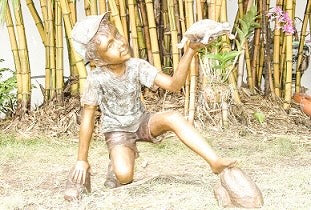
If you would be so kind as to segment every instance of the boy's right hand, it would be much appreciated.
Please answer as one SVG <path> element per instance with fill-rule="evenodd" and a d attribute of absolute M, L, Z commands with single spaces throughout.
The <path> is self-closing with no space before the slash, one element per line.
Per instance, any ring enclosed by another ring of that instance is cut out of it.
<path fill-rule="evenodd" d="M 90 173 L 92 176 L 92 171 L 88 162 L 87 161 L 79 160 L 78 160 L 75 165 L 74 170 L 71 176 L 71 180 L 75 183 L 85 184 L 86 174 L 86 173 Z"/>

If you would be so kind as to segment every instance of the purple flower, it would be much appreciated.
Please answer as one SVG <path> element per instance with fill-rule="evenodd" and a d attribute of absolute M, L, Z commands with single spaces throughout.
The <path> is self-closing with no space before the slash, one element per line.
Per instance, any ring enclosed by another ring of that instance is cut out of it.
<path fill-rule="evenodd" d="M 275 7 L 270 10 L 272 11 L 270 12 L 275 13 L 276 16 L 281 16 L 283 14 L 283 10 L 279 7 Z"/>
<path fill-rule="evenodd" d="M 277 24 L 275 28 L 277 29 L 282 28 L 284 32 L 292 34 L 295 32 L 295 28 L 293 26 L 293 22 L 288 13 L 283 11 L 280 7 L 275 7 L 270 10 L 270 11 L 267 15 L 271 20 L 276 19 L 279 24 Z"/>
<path fill-rule="evenodd" d="M 289 16 L 287 12 L 285 12 L 283 16 L 284 22 L 286 22 L 288 24 L 292 24 L 292 20 Z"/>
<path fill-rule="evenodd" d="M 294 34 L 295 30 L 292 24 L 285 24 L 282 28 L 284 32 L 292 34 Z"/>

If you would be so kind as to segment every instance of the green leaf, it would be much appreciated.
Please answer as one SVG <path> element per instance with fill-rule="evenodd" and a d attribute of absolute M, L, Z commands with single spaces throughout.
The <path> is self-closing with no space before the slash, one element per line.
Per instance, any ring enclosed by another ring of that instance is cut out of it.
<path fill-rule="evenodd" d="M 255 119 L 261 124 L 263 123 L 265 119 L 265 115 L 261 112 L 255 112 L 254 115 Z"/>
<path fill-rule="evenodd" d="M 240 19 L 241 29 L 244 34 L 248 34 L 249 30 L 249 27 L 246 22 L 242 19 Z"/>

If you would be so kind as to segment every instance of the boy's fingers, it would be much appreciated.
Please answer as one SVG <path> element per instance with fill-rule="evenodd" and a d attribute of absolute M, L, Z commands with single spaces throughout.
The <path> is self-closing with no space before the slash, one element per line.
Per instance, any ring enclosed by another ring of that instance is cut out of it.
<path fill-rule="evenodd" d="M 83 175 L 84 174 L 80 171 L 79 171 L 76 181 L 76 183 L 81 183 L 81 179 Z"/>
<path fill-rule="evenodd" d="M 88 172 L 91 173 L 89 174 L 93 176 L 94 174 L 93 170 L 90 168 L 89 167 Z"/>
<path fill-rule="evenodd" d="M 78 172 L 74 171 L 71 176 L 71 179 L 74 183 L 76 181 L 77 177 L 77 173 Z"/>
<path fill-rule="evenodd" d="M 85 184 L 86 171 L 84 170 L 82 174 L 82 184 Z"/>

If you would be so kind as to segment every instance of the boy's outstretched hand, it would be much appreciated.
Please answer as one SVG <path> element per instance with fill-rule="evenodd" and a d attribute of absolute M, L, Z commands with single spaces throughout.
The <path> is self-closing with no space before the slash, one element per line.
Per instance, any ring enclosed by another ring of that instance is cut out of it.
<path fill-rule="evenodd" d="M 88 162 L 87 161 L 79 160 L 78 160 L 75 165 L 74 170 L 71 176 L 71 178 L 72 182 L 76 183 L 85 184 L 86 177 L 86 173 L 91 173 L 89 174 L 93 175 L 93 173 Z"/>
<path fill-rule="evenodd" d="M 200 49 L 205 47 L 205 45 L 200 42 L 194 42 L 190 41 L 188 46 L 195 51 L 201 50 Z"/>

